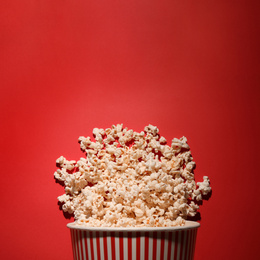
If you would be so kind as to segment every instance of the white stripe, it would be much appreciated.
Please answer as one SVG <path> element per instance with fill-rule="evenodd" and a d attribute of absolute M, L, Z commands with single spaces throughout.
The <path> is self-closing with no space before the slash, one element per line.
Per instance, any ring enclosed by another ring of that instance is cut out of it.
<path fill-rule="evenodd" d="M 147 259 L 152 259 L 153 255 L 153 234 L 151 231 L 149 234 L 149 258 Z"/>
<path fill-rule="evenodd" d="M 86 260 L 86 253 L 85 244 L 84 231 L 81 232 L 81 237 L 83 252 L 83 256 L 82 256 L 84 260 Z"/>
<path fill-rule="evenodd" d="M 104 260 L 104 248 L 103 244 L 104 246 L 103 232 L 98 233 L 100 234 L 100 240 L 99 238 L 100 244 L 100 250 L 101 260 Z"/>
<path fill-rule="evenodd" d="M 115 252 L 116 260 L 120 260 L 120 250 L 119 252 L 120 248 L 119 241 L 119 236 L 118 232 L 115 232 Z"/>
<path fill-rule="evenodd" d="M 144 259 L 145 255 L 145 249 L 144 251 L 145 245 L 145 236 L 143 235 L 145 235 L 142 231 L 140 235 L 141 236 L 140 239 L 140 260 L 144 260 L 145 258 Z"/>
<path fill-rule="evenodd" d="M 93 242 L 94 256 L 94 260 L 97 260 L 97 242 L 96 237 L 96 233 L 94 230 L 93 235 Z"/>
<path fill-rule="evenodd" d="M 156 259 L 158 260 L 162 260 L 160 258 L 161 244 L 161 232 L 158 232 L 157 235 L 156 248 L 157 246 L 156 251 Z"/>
<path fill-rule="evenodd" d="M 175 249 L 176 239 L 176 232 L 172 232 L 172 236 L 171 247 L 171 259 L 172 259 L 176 260 L 174 258 Z"/>
<path fill-rule="evenodd" d="M 77 236 L 78 250 L 80 260 L 82 260 L 81 251 L 81 242 L 80 244 L 81 241 L 80 230 L 77 230 Z"/>
<path fill-rule="evenodd" d="M 136 259 L 136 233 L 133 233 L 132 236 L 132 258 L 135 259 Z"/>
<path fill-rule="evenodd" d="M 90 233 L 88 232 L 86 233 L 87 245 L 88 259 L 91 259 L 91 253 L 90 238 Z"/>
<path fill-rule="evenodd" d="M 124 233 L 123 238 L 124 253 L 124 260 L 128 260 L 128 237 L 127 233 Z"/>
<path fill-rule="evenodd" d="M 167 260 L 168 247 L 169 237 L 169 232 L 165 232 L 165 239 L 164 254 L 164 258 L 162 259 Z"/>
<path fill-rule="evenodd" d="M 107 234 L 107 247 L 108 255 L 108 259 L 112 259 L 111 243 L 111 234 L 109 231 Z"/>

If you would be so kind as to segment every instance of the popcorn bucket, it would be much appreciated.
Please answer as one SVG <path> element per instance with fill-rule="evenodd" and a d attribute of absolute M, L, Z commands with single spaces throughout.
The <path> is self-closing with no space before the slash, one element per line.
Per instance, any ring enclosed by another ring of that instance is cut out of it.
<path fill-rule="evenodd" d="M 67 225 L 71 233 L 72 245 L 74 260 L 191 260 L 194 258 L 194 254 L 197 230 L 200 225 L 199 223 L 187 220 L 185 226 L 171 227 L 161 227 L 121 228 L 112 228 L 90 227 L 76 226 L 75 224 L 71 223 Z"/>

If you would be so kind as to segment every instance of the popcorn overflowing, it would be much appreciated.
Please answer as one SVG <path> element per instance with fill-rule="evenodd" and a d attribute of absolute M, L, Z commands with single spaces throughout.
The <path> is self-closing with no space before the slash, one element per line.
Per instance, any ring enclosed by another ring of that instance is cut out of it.
<path fill-rule="evenodd" d="M 84 226 L 107 227 L 140 227 L 144 226 L 155 227 L 164 227 L 184 225 L 186 217 L 194 217 L 199 209 L 198 202 L 211 192 L 208 176 L 203 176 L 203 182 L 195 183 L 193 171 L 195 164 L 191 155 L 190 148 L 185 137 L 179 139 L 173 138 L 171 146 L 167 146 L 165 137 L 160 137 L 158 128 L 151 125 L 147 126 L 139 133 L 118 124 L 106 129 L 93 128 L 93 134 L 96 140 L 92 142 L 90 137 L 79 137 L 80 148 L 86 152 L 86 158 L 82 158 L 78 161 L 66 160 L 62 155 L 56 162 L 60 168 L 54 173 L 54 177 L 65 184 L 65 194 L 58 197 L 64 211 L 74 215 L 76 223 Z"/>

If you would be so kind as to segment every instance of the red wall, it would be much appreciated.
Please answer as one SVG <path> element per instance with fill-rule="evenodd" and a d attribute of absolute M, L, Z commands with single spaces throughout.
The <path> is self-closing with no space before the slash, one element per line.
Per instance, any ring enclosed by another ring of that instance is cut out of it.
<path fill-rule="evenodd" d="M 63 194 L 63 188 L 54 182 L 55 161 L 61 154 L 70 159 L 78 159 L 82 156 L 77 139 L 80 135 L 90 136 L 94 127 L 108 128 L 113 124 L 121 123 L 139 132 L 150 123 L 159 127 L 160 133 L 170 141 L 174 137 L 186 136 L 197 166 L 195 172 L 196 180 L 201 182 L 203 174 L 210 177 L 213 191 L 211 199 L 203 203 L 200 211 L 202 218 L 198 236 L 195 259 L 199 260 L 240 259 L 254 259 L 259 253 L 258 236 L 260 229 L 258 222 L 260 210 L 258 201 L 260 176 L 259 169 L 259 56 L 259 1 L 225 0 L 212 1 L 174 0 L 163 1 L 133 0 L 126 1 L 50 0 L 36 0 L 26 1 L 10 0 L 0 2 L 1 39 L 0 43 L 1 61 L 0 87 L 1 151 L 1 188 L 0 259 L 72 259 L 69 231 L 65 224 L 73 220 L 66 220 L 58 207 L 56 197 Z"/>

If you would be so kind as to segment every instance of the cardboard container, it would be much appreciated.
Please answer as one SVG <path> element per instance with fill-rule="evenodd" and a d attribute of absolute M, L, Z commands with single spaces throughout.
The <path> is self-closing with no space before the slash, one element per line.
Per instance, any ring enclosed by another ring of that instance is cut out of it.
<path fill-rule="evenodd" d="M 200 225 L 199 223 L 187 220 L 185 226 L 179 227 L 173 227 L 153 228 L 149 227 L 135 228 L 110 228 L 88 227 L 78 226 L 73 223 L 67 225 L 71 233 L 72 245 L 74 260 L 191 260 L 194 258 L 194 254 L 197 230 Z"/>

